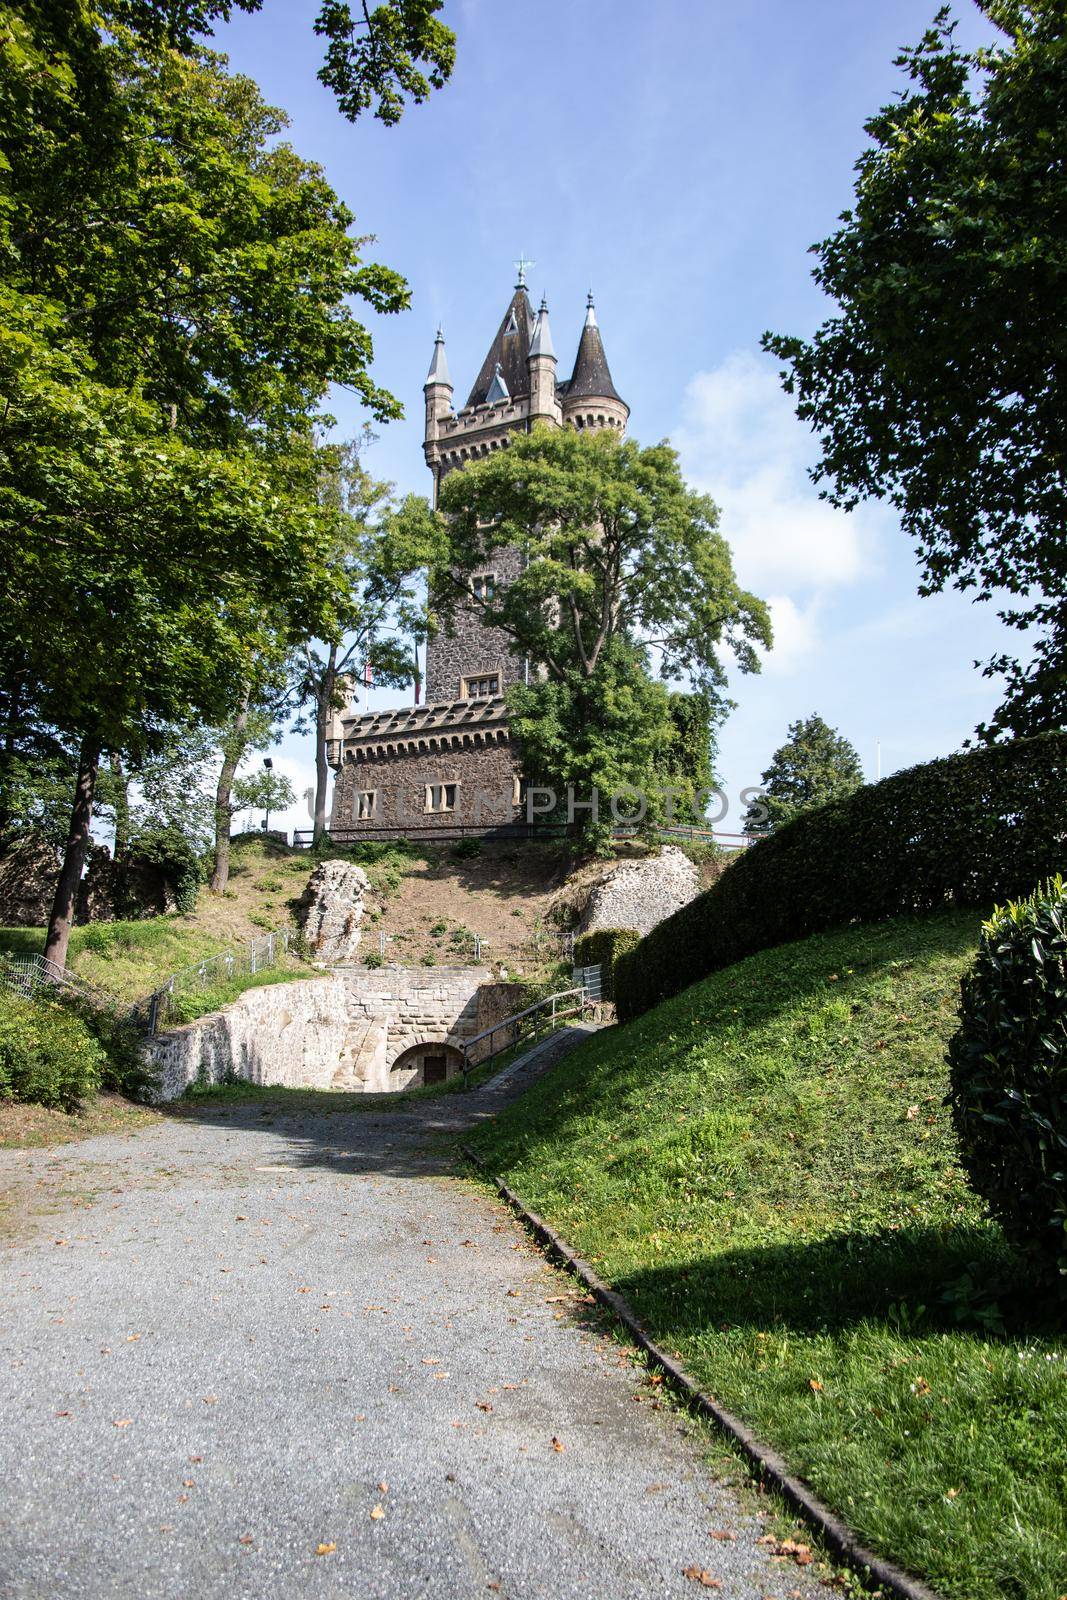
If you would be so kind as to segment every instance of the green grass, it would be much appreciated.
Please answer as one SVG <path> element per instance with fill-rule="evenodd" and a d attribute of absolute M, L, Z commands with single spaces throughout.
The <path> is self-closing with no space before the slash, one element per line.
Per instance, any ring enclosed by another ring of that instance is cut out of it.
<path fill-rule="evenodd" d="M 678 1353 L 701 1384 L 753 1426 L 871 1544 L 958 1600 L 1059 1600 L 1067 1589 L 1067 1342 L 1035 1301 L 1024 1269 L 966 1186 L 945 1107 L 944 1042 L 952 1030 L 959 975 L 975 948 L 979 917 L 955 914 L 848 930 L 762 953 L 703 981 L 632 1024 L 592 1038 L 471 1142 L 532 1208 L 546 1217 L 628 1297 L 662 1346 Z"/>
<path fill-rule="evenodd" d="M 169 1000 L 166 1020 L 159 1025 L 164 1028 L 185 1024 L 219 1009 L 236 999 L 247 990 L 275 984 L 297 981 L 313 981 L 323 975 L 308 967 L 294 963 L 262 970 L 253 975 L 248 973 L 201 989 L 191 989 L 175 993 Z"/>
<path fill-rule="evenodd" d="M 72 929 L 67 963 L 77 976 L 124 1000 L 132 1001 L 146 995 L 177 970 L 231 946 L 231 940 L 211 934 L 177 916 L 163 916 L 138 920 L 94 923 Z M 44 947 L 45 930 L 38 928 L 1 928 L 0 950 L 18 954 L 41 953 Z"/>

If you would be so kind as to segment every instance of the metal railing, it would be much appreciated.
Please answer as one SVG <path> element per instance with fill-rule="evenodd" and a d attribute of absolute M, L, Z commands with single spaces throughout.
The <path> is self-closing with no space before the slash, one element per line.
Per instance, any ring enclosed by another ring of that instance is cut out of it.
<path fill-rule="evenodd" d="M 236 978 L 272 969 L 288 952 L 290 936 L 286 930 L 252 940 L 247 947 L 237 950 L 227 950 L 206 958 L 172 974 L 163 985 L 135 1004 L 130 1014 L 149 1038 L 160 1031 L 174 1015 L 182 1022 L 180 999 L 183 995 L 195 993 L 228 983 Z"/>
<path fill-rule="evenodd" d="M 559 1020 L 577 1013 L 582 1015 L 597 1004 L 582 986 L 571 989 L 555 993 L 514 1014 L 502 1019 L 486 1030 L 465 1041 L 461 1047 L 463 1080 L 466 1088 L 470 1072 L 520 1041 L 524 1035 L 523 1022 L 548 1010 L 545 1022 L 549 1032 L 554 1030 Z M 472 1049 L 487 1040 L 490 1048 L 476 1061 L 471 1061 Z M 493 1048 L 493 1036 L 509 1029 L 512 1035 Z M 529 1031 L 530 1037 L 543 1030 L 539 1027 L 532 1027 Z"/>
<path fill-rule="evenodd" d="M 31 997 L 59 988 L 78 995 L 96 1005 L 117 1009 L 122 1005 L 116 997 L 81 978 L 40 954 L 16 955 L 3 954 L 0 958 L 0 982 L 26 996 Z"/>

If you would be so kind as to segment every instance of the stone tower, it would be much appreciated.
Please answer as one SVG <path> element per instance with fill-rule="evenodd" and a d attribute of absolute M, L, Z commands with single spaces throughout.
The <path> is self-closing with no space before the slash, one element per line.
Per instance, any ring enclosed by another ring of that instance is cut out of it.
<path fill-rule="evenodd" d="M 527 664 L 514 654 L 506 635 L 485 625 L 474 601 L 457 607 L 452 630 L 439 632 L 427 645 L 426 705 L 343 717 L 330 759 L 338 770 L 330 832 L 369 834 L 491 831 L 514 825 L 519 796 L 519 761 L 509 733 L 504 697 L 507 686 L 525 677 Z M 506 447 L 512 434 L 537 425 L 625 429 L 630 410 L 614 387 L 590 293 L 571 377 L 560 380 L 546 302 L 533 312 L 521 261 L 515 289 L 463 408 L 456 412 L 443 334 L 439 328 L 425 385 L 424 455 L 434 480 L 434 505 L 444 476 L 471 461 Z M 494 554 L 491 569 L 471 575 L 471 590 L 483 594 L 505 587 L 521 571 L 522 551 L 510 548 Z M 500 803 L 491 816 L 484 795 L 497 793 Z"/>

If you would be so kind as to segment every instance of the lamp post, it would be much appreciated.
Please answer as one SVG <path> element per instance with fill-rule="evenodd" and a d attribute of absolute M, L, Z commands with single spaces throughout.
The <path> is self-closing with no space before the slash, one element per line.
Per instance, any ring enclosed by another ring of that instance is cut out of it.
<path fill-rule="evenodd" d="M 265 809 L 265 818 L 263 828 L 264 833 L 269 832 L 269 789 L 268 791 L 268 803 Z M 272 758 L 268 757 L 264 757 L 263 762 L 264 769 L 268 775 L 272 772 L 273 766 Z"/>

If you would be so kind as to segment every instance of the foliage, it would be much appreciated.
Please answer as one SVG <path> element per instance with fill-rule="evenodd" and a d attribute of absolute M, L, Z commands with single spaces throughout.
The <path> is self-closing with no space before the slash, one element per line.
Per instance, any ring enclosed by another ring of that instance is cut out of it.
<path fill-rule="evenodd" d="M 1009 1237 L 1030 1252 L 1038 1275 L 1067 1293 L 1067 886 L 1058 875 L 1024 900 L 997 909 L 984 927 L 975 966 L 963 977 L 959 1029 L 950 1042 L 951 1101 L 965 1169 Z"/>
<path fill-rule="evenodd" d="M 42 998 L 26 999 L 0 984 L 0 1100 L 27 1101 L 72 1112 L 101 1086 L 107 1064 L 106 1052 L 83 1019 L 58 1002 Z"/>
<path fill-rule="evenodd" d="M 104 1051 L 98 1088 L 113 1091 L 134 1102 L 149 1103 L 154 1097 L 159 1082 L 146 1057 L 142 1037 L 122 1006 L 102 1006 L 94 1004 L 72 992 L 63 994 L 61 1002 L 67 1011 L 78 1017 Z"/>
<path fill-rule="evenodd" d="M 420 590 L 419 573 L 438 560 L 444 533 L 424 500 L 410 494 L 397 504 L 391 485 L 374 481 L 361 466 L 359 441 L 319 447 L 318 454 L 317 509 L 328 560 L 335 579 L 336 602 L 320 642 L 307 636 L 301 641 L 298 686 L 300 702 L 309 705 L 308 721 L 315 734 L 316 775 L 313 840 L 318 844 L 325 834 L 328 779 L 327 743 L 335 714 L 348 709 L 354 684 L 370 675 L 379 686 L 407 684 L 417 670 L 417 644 L 425 634 L 425 602 Z"/>
<path fill-rule="evenodd" d="M 486 625 L 501 629 L 538 671 L 530 682 L 509 689 L 509 706 L 531 780 L 563 794 L 570 783 L 586 798 L 592 786 L 607 796 L 625 785 L 651 792 L 705 766 L 691 715 L 664 685 L 687 678 L 701 694 L 700 714 L 709 728 L 728 710 L 723 650 L 729 648 L 741 672 L 758 671 L 757 645 L 771 643 L 767 606 L 738 586 L 714 502 L 687 489 L 670 446 L 642 447 L 607 430 L 590 433 L 539 428 L 445 479 L 439 501 L 449 520 L 449 566 L 433 573 L 433 602 L 446 629 L 460 606 L 474 609 Z M 492 564 L 495 553 L 510 548 L 523 551 L 522 573 L 490 593 L 473 593 L 469 575 Z M 588 844 L 603 845 L 611 820 L 578 814 Z M 651 825 L 662 806 L 652 802 L 646 826 Z"/>
<path fill-rule="evenodd" d="M 725 674 L 719 652 L 729 646 L 741 671 L 758 671 L 757 644 L 770 645 L 767 605 L 738 586 L 714 502 L 687 489 L 674 451 L 666 444 L 644 448 L 607 430 L 586 433 L 538 426 L 531 434 L 515 436 L 506 451 L 495 452 L 448 476 L 441 489 L 441 508 L 449 516 L 450 571 L 434 573 L 434 600 L 446 621 L 459 601 L 476 606 L 486 624 L 504 629 L 520 652 L 545 669 L 550 681 L 577 684 L 592 677 L 613 640 L 639 638 L 659 653 L 661 676 L 669 681 L 687 675 L 708 694 L 713 709 L 721 708 Z M 489 564 L 495 551 L 519 547 L 526 557 L 521 575 L 488 595 L 472 595 L 467 575 Z"/>
<path fill-rule="evenodd" d="M 200 858 L 186 834 L 179 827 L 142 827 L 131 838 L 129 858 L 132 864 L 147 863 L 158 868 L 172 891 L 177 913 L 188 914 L 195 910 L 202 873 Z M 136 908 L 131 908 L 130 915 L 136 914 Z"/>
<path fill-rule="evenodd" d="M 296 797 L 292 784 L 287 776 L 272 769 L 261 768 L 236 779 L 233 785 L 230 804 L 231 813 L 245 810 L 283 811 L 295 803 Z"/>
<path fill-rule="evenodd" d="M 1062 856 L 1067 735 L 1050 734 L 980 749 L 909 769 L 802 816 L 748 848 L 707 891 L 656 926 L 620 964 L 618 1006 L 625 1020 L 636 1016 L 700 978 L 755 951 L 829 927 L 953 905 L 986 905 L 1021 892 L 1057 869 Z"/>
<path fill-rule="evenodd" d="M 604 1000 L 615 1001 L 615 977 L 616 963 L 620 957 L 636 947 L 641 937 L 637 930 L 622 928 L 601 928 L 579 936 L 574 942 L 574 964 L 580 967 L 600 965 L 602 970 L 602 996 Z"/>
<path fill-rule="evenodd" d="M 1060 729 L 1067 721 L 1067 579 L 1061 554 L 1067 493 L 1063 462 L 1067 336 L 1060 310 L 1067 291 L 1067 195 L 1061 177 L 1067 154 L 1067 15 L 1060 0 L 978 0 L 981 11 L 1006 35 L 992 47 L 966 51 L 956 46 L 947 6 L 919 43 L 897 57 L 907 79 L 904 92 L 865 124 L 871 143 L 857 163 L 855 202 L 836 233 L 816 246 L 815 280 L 839 305 L 810 342 L 766 334 L 764 346 L 786 362 L 785 388 L 798 396 L 797 414 L 819 433 L 822 455 L 813 476 L 828 483 L 831 502 L 848 507 L 871 495 L 890 500 L 921 559 L 923 595 L 953 585 L 985 601 L 1008 592 L 1004 621 L 1036 639 L 1028 666 L 1009 651 L 987 663 L 986 675 L 1007 674 L 1007 695 L 983 736 Z"/>
<path fill-rule="evenodd" d="M 745 820 L 745 831 L 756 835 L 767 832 L 803 813 L 854 792 L 864 781 L 859 757 L 852 744 L 828 725 L 818 714 L 790 723 L 787 742 L 777 749 L 767 770 L 763 772 L 760 796 L 750 804 Z"/>
<path fill-rule="evenodd" d="M 785 1459 L 874 1548 L 956 1600 L 1057 1600 L 1067 1566 L 1067 1395 L 1063 1331 L 1036 1316 L 1029 1266 L 985 1215 L 959 1164 L 946 1091 L 945 1045 L 952 1032 L 959 977 L 976 950 L 979 911 L 855 926 L 756 955 L 693 986 L 630 1026 L 600 1031 L 493 1121 L 465 1136 L 497 1172 L 633 1305 L 653 1337 Z M 1007 1332 L 989 1330 L 994 1305 Z"/>
<path fill-rule="evenodd" d="M 441 88 L 451 75 L 455 57 L 455 35 L 434 16 L 442 8 L 443 0 L 385 0 L 371 9 L 363 2 L 358 9 L 346 0 L 322 0 L 314 30 L 328 39 L 327 58 L 318 76 L 335 94 L 342 112 L 353 121 L 378 99 L 374 115 L 387 125 L 396 124 L 403 112 L 406 95 L 416 104 L 424 102 L 433 88 Z M 418 69 L 420 61 L 428 67 L 427 77 Z"/>
<path fill-rule="evenodd" d="M 203 988 L 179 991 L 167 998 L 167 1026 L 183 1025 L 218 1010 L 234 1001 L 247 990 L 298 981 L 313 981 L 321 975 L 305 966 L 276 966 L 253 974 L 245 973 Z"/>

